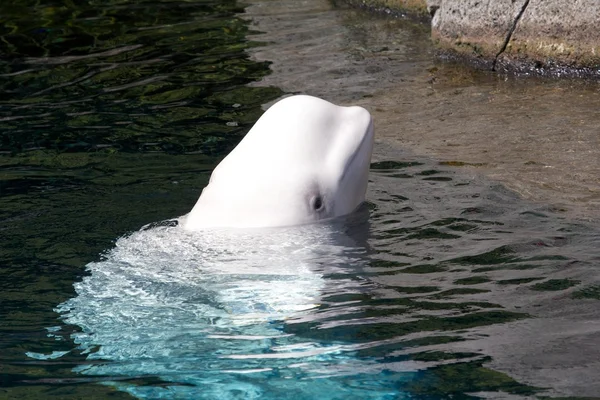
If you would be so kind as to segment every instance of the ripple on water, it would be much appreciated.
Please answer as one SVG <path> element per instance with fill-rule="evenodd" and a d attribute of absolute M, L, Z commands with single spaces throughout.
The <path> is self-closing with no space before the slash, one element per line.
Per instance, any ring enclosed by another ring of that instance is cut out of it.
<path fill-rule="evenodd" d="M 165 2 L 108 3 L 103 5 L 71 3 L 56 7 L 44 2 L 14 0 L 0 9 L 10 20 L 10 31 L 0 31 L 0 49 L 4 57 L 0 61 L 0 155 L 43 150 L 76 151 L 104 151 L 111 150 L 177 153 L 201 152 L 217 154 L 228 150 L 258 117 L 261 104 L 282 94 L 277 88 L 250 88 L 243 86 L 268 73 L 267 63 L 251 62 L 243 51 L 253 45 L 246 40 L 247 24 L 234 15 L 241 10 L 233 1 Z"/>
<path fill-rule="evenodd" d="M 71 337 L 91 362 L 75 368 L 82 374 L 99 377 L 121 389 L 141 397 L 170 396 L 276 398 L 287 392 L 302 398 L 390 398 L 501 391 L 515 395 L 530 395 L 541 391 L 485 366 L 493 359 L 485 349 L 487 329 L 500 327 L 499 335 L 488 340 L 502 338 L 503 327 L 510 331 L 515 323 L 531 321 L 539 304 L 549 300 L 536 294 L 546 291 L 576 297 L 586 293 L 580 280 L 562 277 L 568 264 L 572 278 L 585 271 L 593 252 L 584 249 L 595 234 L 582 226 L 572 225 L 545 210 L 533 209 L 502 188 L 442 168 L 435 172 L 451 180 L 425 181 L 431 169 L 427 162 L 374 163 L 368 206 L 352 218 L 335 223 L 265 231 L 188 233 L 175 226 L 155 226 L 120 239 L 102 261 L 88 265 L 90 275 L 76 285 L 77 296 L 58 307 L 66 323 L 79 327 Z M 399 171 L 413 176 L 409 179 L 394 177 Z M 396 212 L 410 204 L 411 211 Z"/>

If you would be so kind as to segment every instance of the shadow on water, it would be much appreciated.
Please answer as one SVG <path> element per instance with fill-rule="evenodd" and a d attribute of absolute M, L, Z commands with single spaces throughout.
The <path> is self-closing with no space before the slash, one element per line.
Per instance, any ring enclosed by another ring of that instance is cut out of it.
<path fill-rule="evenodd" d="M 368 196 L 369 224 L 352 222 L 334 235 L 296 235 L 297 253 L 263 243 L 271 253 L 206 252 L 199 238 L 182 240 L 170 247 L 176 227 L 159 225 L 126 236 L 143 225 L 182 215 L 190 209 L 218 159 L 237 142 L 261 113 L 261 106 L 282 94 L 278 88 L 247 86 L 269 72 L 267 63 L 249 60 L 245 50 L 262 51 L 246 38 L 248 23 L 238 19 L 239 5 L 228 1 L 112 3 L 101 6 L 63 2 L 14 0 L 0 4 L 0 134 L 2 138 L 0 164 L 0 396 L 10 398 L 129 397 L 114 387 L 145 397 L 193 394 L 207 385 L 243 398 L 253 394 L 267 398 L 295 391 L 309 398 L 400 398 L 471 398 L 510 394 L 516 396 L 545 395 L 545 388 L 567 382 L 550 394 L 595 393 L 593 373 L 599 369 L 597 348 L 599 283 L 597 269 L 598 227 L 569 221 L 554 209 L 527 203 L 502 187 L 456 170 L 456 164 L 402 154 L 382 142 L 376 148 Z M 421 29 L 401 21 L 384 21 L 402 33 L 393 48 L 376 47 L 362 35 L 360 18 L 352 12 L 344 13 L 352 40 L 333 43 L 353 50 L 348 69 L 325 69 L 336 82 L 349 81 L 355 91 L 328 88 L 315 79 L 303 80 L 312 88 L 369 101 L 373 74 L 385 85 L 397 81 L 380 61 L 388 56 L 406 74 L 418 67 L 410 60 L 430 57 L 409 43 L 424 43 Z M 291 35 L 310 48 L 306 28 L 329 37 L 339 14 L 327 9 L 322 14 L 306 13 L 315 23 L 295 28 Z M 279 274 L 195 273 L 212 261 L 214 269 L 286 264 L 287 279 Z M 304 53 L 306 75 L 326 53 L 339 54 L 324 47 L 322 54 Z M 231 373 L 231 369 L 254 368 L 250 374 Z M 228 335 L 245 336 L 247 340 L 224 339 Z M 377 33 L 388 39 L 386 28 Z M 545 380 L 528 371 L 540 371 Z M 286 70 L 275 62 L 274 71 Z M 277 339 L 256 340 L 261 335 Z"/>

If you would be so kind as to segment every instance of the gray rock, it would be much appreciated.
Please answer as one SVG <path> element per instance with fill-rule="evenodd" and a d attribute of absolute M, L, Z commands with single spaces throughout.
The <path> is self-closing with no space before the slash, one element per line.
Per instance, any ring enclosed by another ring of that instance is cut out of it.
<path fill-rule="evenodd" d="M 461 54 L 492 62 L 503 48 L 506 39 L 527 0 L 442 0 L 438 10 L 432 20 L 432 37 L 441 47 L 451 49 Z"/>
<path fill-rule="evenodd" d="M 600 64 L 600 30 L 596 29 L 600 16 L 600 3 L 596 0 L 428 0 L 429 10 L 437 8 L 432 19 L 432 37 L 441 48 L 449 50 L 473 59 L 477 59 L 495 66 L 497 61 L 504 65 L 563 66 L 578 68 L 598 68 Z"/>
<path fill-rule="evenodd" d="M 527 58 L 534 59 L 546 65 L 549 61 L 581 67 L 600 67 L 600 31 L 597 26 L 600 21 L 600 2 L 596 0 L 531 0 L 528 5 L 512 36 L 511 41 L 506 53 L 511 58 L 518 57 L 522 53 L 527 54 Z"/>

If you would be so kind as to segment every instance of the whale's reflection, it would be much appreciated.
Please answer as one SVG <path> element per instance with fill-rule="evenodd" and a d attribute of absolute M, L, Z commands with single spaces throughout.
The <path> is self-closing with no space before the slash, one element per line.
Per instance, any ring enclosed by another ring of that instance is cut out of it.
<path fill-rule="evenodd" d="M 88 265 L 89 275 L 74 285 L 78 295 L 57 307 L 65 322 L 80 327 L 72 339 L 93 363 L 80 366 L 77 371 L 85 375 L 103 376 L 118 387 L 140 397 L 249 398 L 278 398 L 291 378 L 307 383 L 296 385 L 300 398 L 315 398 L 329 392 L 333 398 L 346 389 L 365 398 L 382 398 L 395 392 L 392 386 L 380 385 L 375 391 L 357 389 L 352 381 L 378 372 L 368 366 L 376 362 L 352 358 L 353 348 L 340 342 L 321 340 L 286 331 L 285 326 L 316 319 L 320 297 L 363 290 L 365 286 L 354 275 L 365 263 L 367 248 L 363 240 L 369 228 L 361 213 L 343 221 L 267 230 L 215 230 L 210 232 L 188 232 L 174 222 L 148 227 L 118 240 L 114 249 L 106 253 L 102 260 Z M 159 378 L 160 384 L 148 382 L 147 377 Z M 137 382 L 122 378 L 141 378 Z"/>

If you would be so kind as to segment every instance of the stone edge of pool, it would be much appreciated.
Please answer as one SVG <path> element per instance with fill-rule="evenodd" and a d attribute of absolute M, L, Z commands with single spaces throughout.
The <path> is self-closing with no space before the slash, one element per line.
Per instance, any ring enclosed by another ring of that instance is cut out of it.
<path fill-rule="evenodd" d="M 431 37 L 437 48 L 439 57 L 444 60 L 466 62 L 480 68 L 505 72 L 528 73 L 540 75 L 600 78 L 600 30 L 596 29 L 597 20 L 600 15 L 600 3 L 595 0 L 547 0 L 542 2 L 538 0 L 342 0 L 348 5 L 394 14 L 406 14 L 419 19 L 425 19 L 431 21 Z"/>

